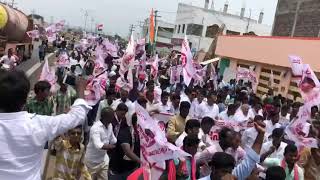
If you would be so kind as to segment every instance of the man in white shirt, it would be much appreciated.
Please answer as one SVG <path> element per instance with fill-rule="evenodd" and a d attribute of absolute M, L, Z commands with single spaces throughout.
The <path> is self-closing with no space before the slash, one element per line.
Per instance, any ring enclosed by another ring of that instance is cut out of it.
<path fill-rule="evenodd" d="M 219 114 L 218 119 L 221 120 L 235 120 L 234 117 L 235 113 L 237 109 L 237 105 L 233 104 L 229 104 L 227 110 L 224 111 Z"/>
<path fill-rule="evenodd" d="M 13 68 L 14 67 L 16 62 L 16 58 L 14 57 L 12 48 L 11 48 L 8 50 L 8 54 L 1 57 L 0 62 L 1 64 L 5 65 L 4 68 L 9 69 Z"/>
<path fill-rule="evenodd" d="M 282 160 L 284 157 L 284 152 L 285 148 L 287 145 L 286 143 L 282 142 L 284 135 L 284 129 L 280 128 L 277 128 L 273 130 L 271 137 L 272 137 L 272 141 L 265 142 L 262 146 L 261 153 L 260 152 L 261 157 L 260 162 L 261 160 L 261 164 L 266 158 L 276 158 Z"/>
<path fill-rule="evenodd" d="M 114 101 L 112 104 L 111 108 L 112 108 L 115 112 L 119 104 L 123 103 L 128 107 L 128 111 L 126 115 L 126 118 L 128 122 L 129 120 L 128 125 L 131 125 L 131 118 L 134 112 L 135 112 L 135 108 L 134 103 L 131 102 L 128 98 L 128 91 L 127 91 L 123 89 L 121 89 L 120 94 L 120 98 Z"/>
<path fill-rule="evenodd" d="M 173 112 L 171 106 L 171 103 L 168 102 L 169 98 L 169 93 L 164 91 L 163 93 L 162 91 L 161 98 L 161 103 L 159 103 L 159 112 L 162 113 L 169 113 L 174 114 L 174 110 Z"/>
<path fill-rule="evenodd" d="M 271 112 L 269 116 L 270 118 L 270 120 L 265 120 L 264 122 L 266 125 L 266 134 L 265 132 L 266 138 L 270 138 L 269 137 L 272 133 L 272 132 L 275 128 L 279 128 L 282 126 L 278 123 L 279 121 L 279 112 Z"/>
<path fill-rule="evenodd" d="M 241 123 L 246 121 L 253 120 L 254 116 L 252 112 L 248 111 L 250 110 L 250 106 L 247 104 L 242 104 L 240 108 L 239 107 L 235 114 L 235 119 L 236 121 Z"/>
<path fill-rule="evenodd" d="M 169 111 L 173 112 L 174 115 L 178 115 L 180 111 L 179 112 L 180 106 L 180 99 L 181 99 L 179 94 L 173 93 L 170 98 L 171 104 L 171 110 Z"/>
<path fill-rule="evenodd" d="M 154 96 L 154 92 L 152 91 L 147 91 L 146 94 L 146 98 L 148 102 L 147 101 L 146 108 L 149 113 L 153 112 L 157 112 L 159 111 L 160 103 L 155 101 Z"/>
<path fill-rule="evenodd" d="M 207 102 L 204 102 L 200 104 L 199 116 L 201 119 L 206 116 L 210 117 L 214 119 L 216 119 L 219 114 L 219 108 L 217 104 L 215 102 L 217 98 L 215 94 L 210 93 L 207 97 Z"/>
<path fill-rule="evenodd" d="M 290 114 L 288 113 L 289 111 L 289 107 L 286 105 L 285 105 L 281 107 L 280 117 L 279 122 L 280 125 L 281 123 L 281 126 L 286 127 L 288 124 L 289 126 L 290 120 Z"/>
<path fill-rule="evenodd" d="M 116 97 L 114 90 L 109 88 L 106 92 L 105 99 L 100 101 L 96 116 L 96 120 L 94 121 L 99 121 L 101 116 L 101 113 L 102 109 L 106 108 L 107 107 L 112 107 L 113 105 L 114 99 L 115 101 L 115 95 Z"/>
<path fill-rule="evenodd" d="M 101 112 L 101 119 L 100 119 L 94 123 L 90 130 L 90 137 L 86 152 L 85 158 L 85 162 L 91 175 L 95 179 L 108 179 L 108 173 L 109 157 L 107 151 L 115 148 L 115 144 L 117 140 L 113 132 L 113 128 L 111 122 L 114 116 L 114 111 L 110 108 L 104 108 Z"/>
<path fill-rule="evenodd" d="M 191 119 L 187 121 L 185 126 L 185 130 L 178 138 L 175 142 L 175 144 L 177 147 L 181 147 L 183 146 L 183 142 L 184 138 L 188 135 L 196 135 L 201 141 L 202 133 L 200 133 L 200 122 L 198 120 L 194 119 Z M 200 142 L 199 147 L 204 146 L 204 144 Z"/>
<path fill-rule="evenodd" d="M 241 142 L 243 148 L 245 149 L 251 147 L 252 147 L 253 144 L 258 134 L 258 133 L 255 127 L 252 127 L 245 130 L 242 135 Z M 254 122 L 258 124 L 263 127 L 265 127 L 265 124 L 263 123 L 264 119 L 263 116 L 257 115 L 256 115 L 254 119 Z"/>
<path fill-rule="evenodd" d="M 87 114 L 91 107 L 83 100 L 86 83 L 84 79 L 77 80 L 77 91 L 79 99 L 76 100 L 67 114 L 63 114 L 56 116 L 45 116 L 33 114 L 30 114 L 22 110 L 27 98 L 30 88 L 30 83 L 29 81 L 23 72 L 13 70 L 11 71 L 0 70 L 0 145 L 2 148 L 0 152 L 0 179 L 29 180 L 40 180 L 41 165 L 44 144 L 48 141 L 52 140 L 56 137 L 81 124 L 83 124 Z"/>

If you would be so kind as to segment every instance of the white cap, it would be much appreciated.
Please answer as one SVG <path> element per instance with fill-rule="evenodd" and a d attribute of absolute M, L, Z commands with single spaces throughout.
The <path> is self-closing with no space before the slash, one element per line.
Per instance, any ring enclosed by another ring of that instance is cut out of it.
<path fill-rule="evenodd" d="M 117 74 L 113 71 L 111 71 L 108 76 L 111 77 L 115 76 Z"/>
<path fill-rule="evenodd" d="M 111 71 L 116 71 L 117 70 L 117 66 L 115 65 L 114 64 L 111 68 Z"/>

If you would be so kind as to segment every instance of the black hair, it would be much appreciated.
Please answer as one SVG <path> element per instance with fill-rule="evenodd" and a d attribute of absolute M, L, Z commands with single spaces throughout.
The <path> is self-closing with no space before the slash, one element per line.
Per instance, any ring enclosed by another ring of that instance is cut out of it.
<path fill-rule="evenodd" d="M 198 146 L 198 145 L 200 142 L 199 137 L 198 139 L 198 135 L 195 135 L 191 134 L 193 135 L 188 135 L 184 138 L 183 143 L 183 147 L 187 147 Z"/>
<path fill-rule="evenodd" d="M 297 146 L 293 144 L 288 144 L 285 149 L 284 151 L 284 155 L 288 153 L 294 153 L 298 151 Z"/>
<path fill-rule="evenodd" d="M 188 133 L 188 130 L 192 130 L 194 128 L 200 128 L 200 124 L 199 120 L 195 119 L 191 119 L 187 121 L 185 127 L 185 132 Z"/>
<path fill-rule="evenodd" d="M 279 138 L 283 137 L 284 133 L 284 129 L 282 128 L 275 128 L 272 132 L 272 137 Z"/>
<path fill-rule="evenodd" d="M 227 168 L 234 169 L 236 163 L 234 157 L 224 152 L 216 152 L 212 157 L 210 164 L 215 170 L 218 169 Z"/>
<path fill-rule="evenodd" d="M 264 120 L 263 116 L 259 115 L 256 115 L 254 118 L 255 123 L 257 121 L 263 121 Z"/>
<path fill-rule="evenodd" d="M 137 125 L 137 119 L 138 121 L 137 116 L 137 115 L 135 112 L 132 116 L 132 124 L 133 126 Z"/>
<path fill-rule="evenodd" d="M 171 96 L 171 100 L 174 100 L 181 99 L 180 95 L 175 93 L 174 92 Z"/>
<path fill-rule="evenodd" d="M 109 116 L 112 116 L 114 112 L 112 108 L 108 107 L 104 108 L 101 110 L 101 119 L 105 119 L 105 117 L 110 118 L 112 118 Z"/>
<path fill-rule="evenodd" d="M 161 98 L 167 97 L 171 96 L 170 95 L 168 92 L 164 91 L 161 93 Z"/>
<path fill-rule="evenodd" d="M 220 130 L 219 135 L 219 139 L 222 140 L 227 138 L 228 131 L 229 132 L 233 133 L 234 131 L 231 129 L 226 127 L 224 127 Z"/>
<path fill-rule="evenodd" d="M 182 101 L 180 104 L 180 109 L 185 109 L 183 108 L 187 109 L 190 109 L 191 106 L 190 103 L 186 101 Z"/>
<path fill-rule="evenodd" d="M 292 108 L 299 108 L 301 105 L 301 103 L 299 102 L 295 102 L 292 104 Z"/>
<path fill-rule="evenodd" d="M 202 117 L 201 126 L 209 124 L 207 125 L 210 125 L 214 126 L 215 125 L 215 121 L 210 117 L 207 116 L 203 118 Z"/>
<path fill-rule="evenodd" d="M 186 87 L 184 91 L 186 95 L 190 95 L 192 93 L 192 89 L 187 87 L 187 89 Z"/>
<path fill-rule="evenodd" d="M 142 105 L 147 103 L 147 100 L 143 97 L 138 97 L 137 101 L 139 105 L 141 105 L 142 107 Z"/>
<path fill-rule="evenodd" d="M 108 88 L 106 91 L 106 97 L 113 95 L 117 94 L 115 93 L 115 89 L 111 88 Z"/>
<path fill-rule="evenodd" d="M 314 105 L 316 106 L 312 106 L 311 109 L 315 109 L 314 108 L 318 111 L 318 106 Z"/>
<path fill-rule="evenodd" d="M 0 70 L 0 100 L 1 98 L 0 105 L 0 109 L 7 113 L 12 112 L 16 112 L 21 111 L 22 108 L 26 102 L 30 88 L 30 83 L 24 72 L 16 70 L 7 71 L 5 70 Z"/>
<path fill-rule="evenodd" d="M 146 92 L 146 96 L 151 95 L 155 94 L 153 93 L 155 92 L 149 90 Z"/>
<path fill-rule="evenodd" d="M 123 111 L 128 112 L 128 108 L 126 104 L 122 103 L 121 103 L 117 106 L 116 111 Z"/>
<path fill-rule="evenodd" d="M 34 90 L 35 94 L 39 94 L 37 93 L 42 92 L 46 90 L 50 90 L 51 86 L 51 84 L 47 81 L 38 81 L 34 86 Z"/>
<path fill-rule="evenodd" d="M 285 171 L 282 167 L 278 166 L 271 166 L 273 167 L 269 167 L 266 171 L 266 179 L 264 180 L 284 180 L 286 179 L 286 175 Z"/>
<path fill-rule="evenodd" d="M 150 81 L 146 82 L 146 85 L 147 87 L 151 85 L 154 85 L 154 81 L 152 80 L 148 80 Z"/>

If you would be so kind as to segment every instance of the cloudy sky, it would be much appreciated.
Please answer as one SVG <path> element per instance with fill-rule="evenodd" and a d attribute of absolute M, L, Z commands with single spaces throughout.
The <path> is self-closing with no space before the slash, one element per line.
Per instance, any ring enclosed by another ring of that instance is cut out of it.
<path fill-rule="evenodd" d="M 149 16 L 151 8 L 158 9 L 162 20 L 168 21 L 174 23 L 175 19 L 175 13 L 177 10 L 178 3 L 185 3 L 203 7 L 204 5 L 204 0 L 16 0 L 16 6 L 28 14 L 34 11 L 37 14 L 44 16 L 46 21 L 50 22 L 52 15 L 55 22 L 61 19 L 65 19 L 70 25 L 84 27 L 84 11 L 88 9 L 89 15 L 87 26 L 90 29 L 92 17 L 94 19 L 94 23 L 104 23 L 105 32 L 113 34 L 117 33 L 121 35 L 127 35 L 130 24 L 138 24 L 138 21 L 142 21 Z M 273 22 L 277 0 L 228 0 L 229 4 L 229 13 L 240 14 L 240 9 L 243 5 L 248 9 L 252 9 L 252 18 L 257 19 L 258 15 L 262 9 L 265 13 L 264 23 L 271 25 Z M 215 10 L 221 10 L 226 0 L 215 0 Z M 249 11 L 247 10 L 246 16 L 249 16 Z"/>

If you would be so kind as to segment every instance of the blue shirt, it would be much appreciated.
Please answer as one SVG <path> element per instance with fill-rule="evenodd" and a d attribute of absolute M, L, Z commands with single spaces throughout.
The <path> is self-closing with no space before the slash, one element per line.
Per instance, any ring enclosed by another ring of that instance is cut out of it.
<path fill-rule="evenodd" d="M 252 170 L 256 167 L 256 163 L 259 163 L 260 161 L 260 155 L 250 148 L 248 148 L 247 147 L 246 152 L 247 153 L 245 159 L 241 161 L 241 163 L 234 168 L 232 174 L 237 177 L 238 180 L 245 180 L 251 174 Z M 200 180 L 211 180 L 211 179 L 210 175 L 199 179 Z"/>

